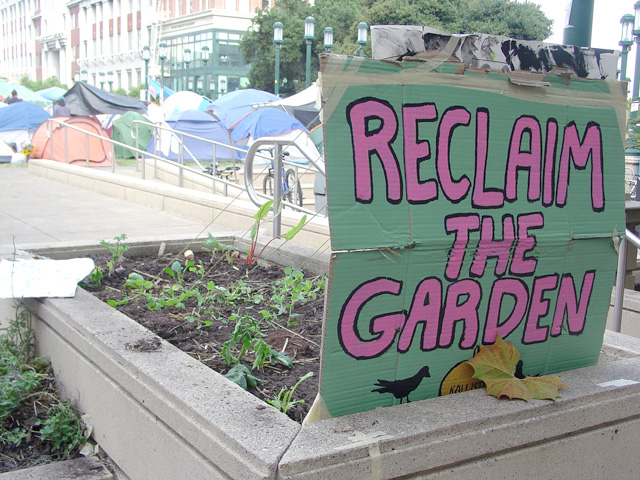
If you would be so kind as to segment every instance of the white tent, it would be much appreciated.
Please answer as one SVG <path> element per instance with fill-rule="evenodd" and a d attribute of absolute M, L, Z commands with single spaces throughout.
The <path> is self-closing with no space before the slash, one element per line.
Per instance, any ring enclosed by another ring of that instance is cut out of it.
<path fill-rule="evenodd" d="M 4 141 L 0 140 L 0 163 L 11 163 L 12 156 L 13 156 L 15 152 L 14 152 L 12 148 L 7 145 Z"/>
<path fill-rule="evenodd" d="M 320 105 L 319 98 L 319 89 L 317 82 L 313 82 L 308 88 L 294 95 L 272 103 L 268 106 L 301 106 L 319 108 L 315 105 Z"/>

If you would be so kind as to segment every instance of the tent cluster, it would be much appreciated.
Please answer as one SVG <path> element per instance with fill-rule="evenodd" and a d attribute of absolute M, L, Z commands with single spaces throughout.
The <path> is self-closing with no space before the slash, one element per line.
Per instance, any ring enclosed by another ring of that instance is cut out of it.
<path fill-rule="evenodd" d="M 319 129 L 319 112 L 314 108 L 318 89 L 314 86 L 301 94 L 283 100 L 267 92 L 250 89 L 231 92 L 212 102 L 193 92 L 184 91 L 172 93 L 161 105 L 107 92 L 80 81 L 67 91 L 54 87 L 38 91 L 40 98 L 55 100 L 63 99 L 71 116 L 57 116 L 54 121 L 46 121 L 52 117 L 43 107 L 26 100 L 0 108 L 0 163 L 12 157 L 6 147 L 10 144 L 12 151 L 20 151 L 27 145 L 33 146 L 32 157 L 90 166 L 110 166 L 113 162 L 110 138 L 125 145 L 113 148 L 116 158 L 130 158 L 135 156 L 134 148 L 173 160 L 181 158 L 208 162 L 243 159 L 244 153 L 224 146 L 246 149 L 258 138 L 270 137 L 288 139 L 313 159 L 320 157 L 322 138 L 313 142 L 313 132 Z M 215 146 L 201 139 L 217 142 Z M 303 155 L 299 161 L 306 161 Z"/>

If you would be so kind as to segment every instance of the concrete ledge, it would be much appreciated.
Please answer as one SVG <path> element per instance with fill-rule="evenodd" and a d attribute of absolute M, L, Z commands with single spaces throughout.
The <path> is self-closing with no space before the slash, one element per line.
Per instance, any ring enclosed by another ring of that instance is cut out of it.
<path fill-rule="evenodd" d="M 126 347 L 140 339 L 154 336 L 148 330 L 81 290 L 75 298 L 33 300 L 28 303 L 39 319 L 35 326 L 40 353 L 50 356 L 56 376 L 67 392 L 94 421 L 96 440 L 131 480 L 188 478 L 297 479 L 492 478 L 603 478 L 636 479 L 640 466 L 640 448 L 636 440 L 640 432 L 640 339 L 607 332 L 601 363 L 595 366 L 561 373 L 562 381 L 569 386 L 557 401 L 502 401 L 475 391 L 390 407 L 300 426 L 162 340 L 157 351 L 139 352 Z M 623 386 L 601 386 L 615 380 L 627 380 Z"/>
<path fill-rule="evenodd" d="M 138 204 L 156 208 L 187 217 L 209 222 L 213 225 L 236 230 L 248 230 L 254 222 L 253 216 L 257 210 L 256 206 L 247 199 L 239 198 L 190 189 L 153 181 L 112 173 L 110 169 L 88 168 L 47 160 L 30 160 L 29 165 L 29 173 L 69 184 L 92 191 Z M 324 250 L 329 248 L 329 232 L 327 217 L 310 218 L 307 224 L 293 240 L 297 244 Z M 283 233 L 287 231 L 298 223 L 302 215 L 285 208 L 281 213 Z M 167 165 L 158 171 L 170 170 L 172 165 Z"/>
<path fill-rule="evenodd" d="M 0 480 L 106 480 L 113 480 L 114 476 L 109 471 L 96 457 L 87 457 L 77 459 L 53 463 L 45 465 L 23 469 L 11 472 L 0 474 Z"/>

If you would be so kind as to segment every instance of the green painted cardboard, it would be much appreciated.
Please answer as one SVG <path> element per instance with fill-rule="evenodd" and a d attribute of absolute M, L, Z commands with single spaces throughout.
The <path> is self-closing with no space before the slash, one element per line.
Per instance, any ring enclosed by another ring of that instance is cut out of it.
<path fill-rule="evenodd" d="M 326 312 L 320 393 L 329 417 L 438 396 L 443 379 L 459 363 L 472 357 L 475 346 L 492 343 L 498 333 L 520 351 L 525 375 L 546 374 L 596 364 L 601 346 L 616 266 L 616 234 L 624 230 L 622 130 L 625 104 L 622 86 L 616 81 L 579 80 L 549 75 L 536 86 L 524 87 L 497 73 L 480 74 L 450 63 L 416 62 L 394 63 L 330 55 L 322 57 L 321 85 L 324 105 L 325 145 L 329 217 L 333 254 Z"/>

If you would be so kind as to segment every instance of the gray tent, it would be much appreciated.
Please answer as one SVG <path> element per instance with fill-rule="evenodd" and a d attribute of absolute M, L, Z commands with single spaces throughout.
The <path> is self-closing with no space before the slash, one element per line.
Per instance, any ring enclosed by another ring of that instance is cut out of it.
<path fill-rule="evenodd" d="M 143 114 L 147 113 L 147 106 L 145 102 L 126 96 L 107 92 L 84 82 L 78 82 L 64 94 L 65 103 L 69 106 L 71 115 L 76 116 L 88 116 L 102 114 L 123 114 L 131 111 Z"/>

